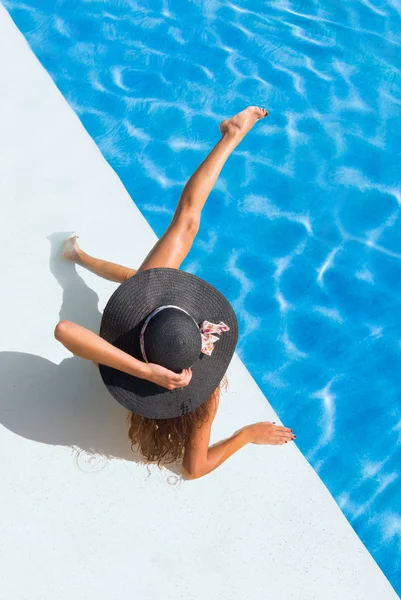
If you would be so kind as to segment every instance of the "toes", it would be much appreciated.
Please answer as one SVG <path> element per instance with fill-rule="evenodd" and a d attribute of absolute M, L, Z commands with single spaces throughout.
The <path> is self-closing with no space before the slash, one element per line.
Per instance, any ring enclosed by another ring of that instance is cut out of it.
<path fill-rule="evenodd" d="M 256 115 L 260 117 L 264 116 L 265 112 L 265 110 L 258 106 L 249 106 L 246 110 L 250 112 L 248 113 L 255 114 L 256 112 Z"/>

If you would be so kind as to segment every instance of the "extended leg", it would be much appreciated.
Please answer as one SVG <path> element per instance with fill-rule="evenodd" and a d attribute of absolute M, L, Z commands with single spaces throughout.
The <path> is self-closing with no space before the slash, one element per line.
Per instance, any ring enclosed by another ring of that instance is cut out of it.
<path fill-rule="evenodd" d="M 267 115 L 267 110 L 251 106 L 233 117 L 222 122 L 220 126 L 222 137 L 188 181 L 184 188 L 172 220 L 168 228 L 152 249 L 140 267 L 138 271 L 159 267 L 179 268 L 189 251 L 199 228 L 201 212 L 204 205 L 228 157 L 257 120 Z"/>
<path fill-rule="evenodd" d="M 92 257 L 83 251 L 79 246 L 77 242 L 77 236 L 74 236 L 65 242 L 63 253 L 64 258 L 81 265 L 98 275 L 109 280 L 122 283 L 134 275 L 137 271 L 114 263 Z"/>
<path fill-rule="evenodd" d="M 257 121 L 267 115 L 267 110 L 251 106 L 219 124 L 222 137 L 191 177 L 185 186 L 172 220 L 164 234 L 156 243 L 137 271 L 114 263 L 92 257 L 84 252 L 77 244 L 76 236 L 67 241 L 64 248 L 63 256 L 68 259 L 87 268 L 96 274 L 113 281 L 122 283 L 140 271 L 157 267 L 179 268 L 189 251 L 199 228 L 201 212 L 204 205 L 226 161 L 231 153 Z"/>

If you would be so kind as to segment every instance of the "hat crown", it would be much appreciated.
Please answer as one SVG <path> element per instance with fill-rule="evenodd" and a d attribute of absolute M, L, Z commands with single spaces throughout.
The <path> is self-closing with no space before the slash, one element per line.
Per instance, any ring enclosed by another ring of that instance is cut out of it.
<path fill-rule="evenodd" d="M 179 309 L 170 307 L 160 311 L 151 318 L 147 325 L 144 335 L 144 345 L 147 358 L 149 362 L 161 365 L 175 372 L 179 372 L 194 365 L 198 359 L 202 348 L 202 340 L 200 330 L 193 318 L 188 314 Z"/>
<path fill-rule="evenodd" d="M 140 271 L 117 288 L 105 307 L 100 330 L 101 337 L 140 361 L 152 360 L 174 368 L 178 371 L 193 363 L 191 380 L 187 386 L 170 390 L 146 379 L 136 377 L 104 365 L 99 365 L 101 376 L 107 388 L 117 401 L 130 411 L 147 418 L 158 419 L 176 418 L 193 412 L 207 400 L 221 382 L 234 352 L 238 337 L 238 322 L 233 308 L 221 292 L 206 281 L 193 274 L 177 269 L 163 267 Z M 181 347 L 188 349 L 186 336 L 182 327 L 184 323 L 181 315 L 178 324 L 174 324 L 174 343 L 171 350 L 153 348 L 153 335 L 148 336 L 147 325 L 153 326 L 152 321 L 157 315 L 155 311 L 168 314 L 166 306 L 176 306 L 177 312 L 188 313 L 186 320 L 196 340 L 196 351 L 188 362 L 176 360 L 176 364 L 167 362 L 166 356 L 177 356 Z M 204 352 L 205 336 L 209 333 L 200 330 L 206 320 L 210 322 L 223 322 L 230 328 L 216 344 L 211 356 Z M 147 348 L 151 356 L 146 357 L 145 340 Z"/>

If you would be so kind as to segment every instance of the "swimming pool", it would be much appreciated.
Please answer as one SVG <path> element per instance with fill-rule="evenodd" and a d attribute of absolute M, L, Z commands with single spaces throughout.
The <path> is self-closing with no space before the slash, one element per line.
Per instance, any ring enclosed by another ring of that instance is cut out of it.
<path fill-rule="evenodd" d="M 399 305 L 401 244 L 399 221 L 401 194 L 399 182 L 400 114 L 400 4 L 396 2 L 305 3 L 297 2 L 197 2 L 184 4 L 176 2 L 85 2 L 56 2 L 6 2 L 11 15 L 158 235 L 166 228 L 184 183 L 218 138 L 218 122 L 249 104 L 268 105 L 270 117 L 257 125 L 229 160 L 205 208 L 199 239 L 183 267 L 215 284 L 230 299 L 238 314 L 241 334 L 237 351 L 282 419 L 296 431 L 298 445 L 329 488 L 340 507 L 396 589 L 400 591 L 401 494 L 397 469 L 401 456 L 401 421 L 397 375 L 401 365 Z"/>

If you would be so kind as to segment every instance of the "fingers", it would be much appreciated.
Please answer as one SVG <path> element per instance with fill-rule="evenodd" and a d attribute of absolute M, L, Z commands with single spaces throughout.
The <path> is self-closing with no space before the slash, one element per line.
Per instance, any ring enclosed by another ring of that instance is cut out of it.
<path fill-rule="evenodd" d="M 274 445 L 281 445 L 285 443 L 285 441 L 281 436 L 277 436 L 275 435 L 271 438 L 271 442 L 270 443 Z"/>
<path fill-rule="evenodd" d="M 275 426 L 275 433 L 280 434 L 292 435 L 293 434 L 292 430 L 284 427 L 279 426 Z"/>
<path fill-rule="evenodd" d="M 288 442 L 288 441 L 292 441 L 292 438 L 287 438 L 283 436 L 274 436 L 274 443 L 277 444 L 284 444 Z"/>
<path fill-rule="evenodd" d="M 282 433 L 277 433 L 276 436 L 277 437 L 284 440 L 284 441 L 291 440 L 294 438 L 293 434 L 285 432 L 280 432 Z"/>
<path fill-rule="evenodd" d="M 171 381 L 169 389 L 173 389 L 185 387 L 190 383 L 192 377 L 192 373 L 191 369 L 185 369 L 180 373 L 173 373 L 172 381 Z"/>
<path fill-rule="evenodd" d="M 282 445 L 295 440 L 293 439 L 295 438 L 284 439 L 286 438 L 280 437 L 275 437 L 273 443 L 276 445 Z"/>
<path fill-rule="evenodd" d="M 270 424 L 274 425 L 274 430 L 276 434 L 289 434 L 292 436 L 294 436 L 292 429 L 283 426 L 279 426 L 275 424 L 275 422 L 274 422 Z"/>
<path fill-rule="evenodd" d="M 270 423 L 275 426 L 275 430 L 277 431 L 281 431 L 292 432 L 292 429 L 283 426 L 277 425 L 274 423 L 276 422 Z"/>
<path fill-rule="evenodd" d="M 274 443 L 277 445 L 282 445 L 290 441 L 293 441 L 296 437 L 290 428 L 275 425 L 275 423 L 271 423 L 274 427 Z"/>

